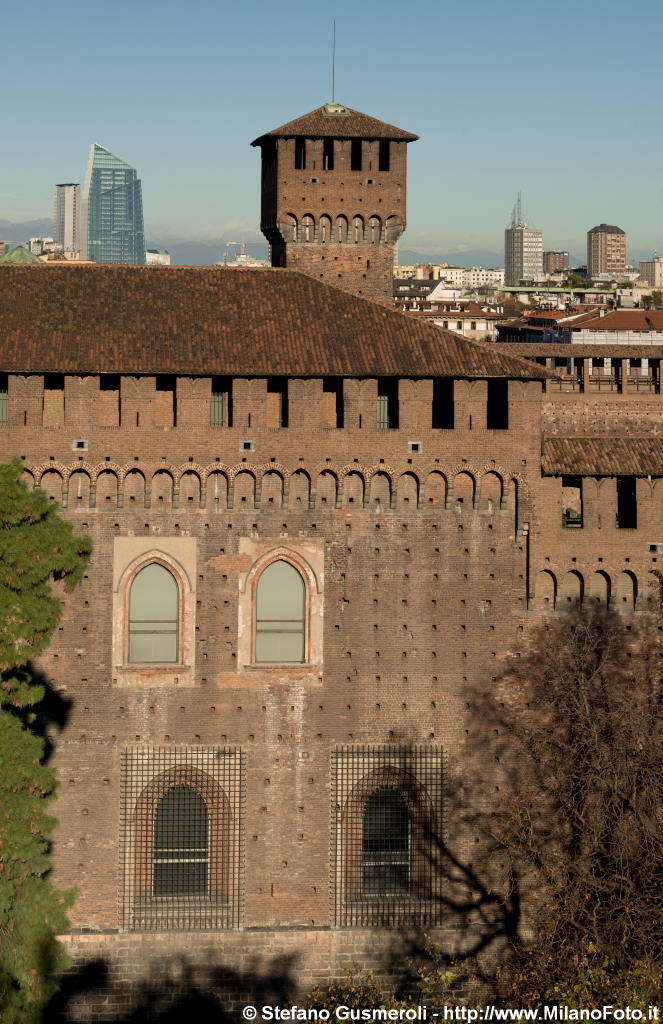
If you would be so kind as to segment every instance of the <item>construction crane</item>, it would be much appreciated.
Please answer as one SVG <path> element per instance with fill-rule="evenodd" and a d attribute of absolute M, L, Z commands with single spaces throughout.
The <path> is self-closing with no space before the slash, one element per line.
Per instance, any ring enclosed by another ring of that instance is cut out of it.
<path fill-rule="evenodd" d="M 228 261 L 227 254 L 227 248 L 233 246 L 240 247 L 240 252 L 236 256 L 237 261 L 242 263 L 242 256 L 244 260 L 247 258 L 246 247 L 247 244 L 252 245 L 265 245 L 265 240 L 250 240 L 247 242 L 244 238 L 241 242 L 233 242 L 233 241 L 225 243 L 226 249 L 223 262 L 226 266 Z"/>

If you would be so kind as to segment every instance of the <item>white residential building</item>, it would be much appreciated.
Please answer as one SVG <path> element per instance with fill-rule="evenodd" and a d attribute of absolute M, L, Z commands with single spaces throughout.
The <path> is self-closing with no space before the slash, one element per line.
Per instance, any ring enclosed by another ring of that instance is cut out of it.
<path fill-rule="evenodd" d="M 59 248 L 66 252 L 78 253 L 80 249 L 80 234 L 81 212 L 80 187 L 79 183 L 62 183 L 55 186 L 54 216 L 54 241 Z"/>

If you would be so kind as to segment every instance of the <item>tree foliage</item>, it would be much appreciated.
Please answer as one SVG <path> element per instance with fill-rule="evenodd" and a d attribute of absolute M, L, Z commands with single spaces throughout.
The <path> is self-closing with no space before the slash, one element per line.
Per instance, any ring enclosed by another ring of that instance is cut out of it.
<path fill-rule="evenodd" d="M 501 994 L 522 1006 L 562 1000 L 584 1005 L 621 994 L 626 1001 L 651 1000 L 660 986 L 663 954 L 663 642 L 657 620 L 577 613 L 544 623 L 525 652 L 513 660 L 493 696 L 474 706 L 483 723 L 491 722 L 496 761 L 499 766 L 501 801 L 488 826 L 490 851 L 506 856 L 510 883 L 524 893 L 522 941 L 513 941 L 510 962 L 499 974 Z"/>
<path fill-rule="evenodd" d="M 46 814 L 47 803 L 54 798 L 56 787 L 55 773 L 43 763 L 44 741 L 30 729 L 35 717 L 33 709 L 44 697 L 44 686 L 35 683 L 30 661 L 44 651 L 59 620 L 62 602 L 52 591 L 52 581 L 60 580 L 69 591 L 79 582 L 85 570 L 91 550 L 89 538 L 78 538 L 42 490 L 29 491 L 21 478 L 23 466 L 17 459 L 0 466 L 0 975 L 0 1016 L 4 1024 L 31 1024 L 41 1018 L 41 1009 L 56 987 L 49 974 L 65 964 L 64 955 L 54 936 L 68 926 L 66 910 L 73 900 L 73 893 L 58 893 L 44 877 L 49 868 L 48 839 L 56 820 Z"/>

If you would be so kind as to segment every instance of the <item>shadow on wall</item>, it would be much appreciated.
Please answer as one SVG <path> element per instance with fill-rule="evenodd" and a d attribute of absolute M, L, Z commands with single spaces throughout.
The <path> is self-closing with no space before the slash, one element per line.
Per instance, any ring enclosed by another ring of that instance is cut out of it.
<path fill-rule="evenodd" d="M 260 973 L 254 964 L 242 973 L 220 966 L 195 964 L 182 957 L 152 961 L 148 979 L 136 984 L 124 983 L 105 960 L 99 959 L 70 970 L 63 976 L 60 989 L 46 1010 L 43 1024 L 86 1024 L 91 1020 L 116 1024 L 224 1024 L 237 1021 L 240 1008 L 249 1005 L 286 1005 L 297 987 L 294 980 L 294 957 L 274 958 L 265 973 Z"/>

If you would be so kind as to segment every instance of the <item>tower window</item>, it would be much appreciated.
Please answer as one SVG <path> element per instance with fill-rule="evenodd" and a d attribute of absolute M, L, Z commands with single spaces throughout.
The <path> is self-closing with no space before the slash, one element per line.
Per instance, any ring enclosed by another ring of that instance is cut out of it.
<path fill-rule="evenodd" d="M 306 170 L 306 140 L 302 138 L 297 138 L 295 141 L 295 170 Z"/>
<path fill-rule="evenodd" d="M 619 476 L 617 480 L 617 527 L 621 529 L 637 529 L 637 507 L 636 480 L 635 476 Z"/>
<path fill-rule="evenodd" d="M 433 429 L 454 429 L 454 382 L 452 378 L 434 378 L 433 384 L 432 425 Z"/>
<path fill-rule="evenodd" d="M 232 426 L 232 389 L 231 378 L 224 376 L 213 376 L 212 384 L 210 426 L 216 427 Z"/>
<path fill-rule="evenodd" d="M 326 171 L 332 171 L 334 168 L 334 139 L 325 138 L 323 141 L 323 169 Z"/>
<path fill-rule="evenodd" d="M 487 416 L 486 425 L 488 429 L 508 429 L 509 424 L 508 409 L 508 380 L 498 378 L 488 379 Z"/>
<path fill-rule="evenodd" d="M 362 171 L 362 139 L 351 139 L 351 159 L 350 163 L 351 167 L 351 171 Z"/>
<path fill-rule="evenodd" d="M 398 428 L 399 422 L 398 387 L 398 378 L 380 378 L 378 382 L 377 397 L 377 412 L 376 425 L 378 429 Z"/>
<path fill-rule="evenodd" d="M 384 139 L 379 141 L 379 172 L 390 172 L 390 141 Z"/>

